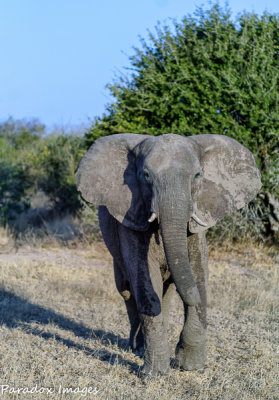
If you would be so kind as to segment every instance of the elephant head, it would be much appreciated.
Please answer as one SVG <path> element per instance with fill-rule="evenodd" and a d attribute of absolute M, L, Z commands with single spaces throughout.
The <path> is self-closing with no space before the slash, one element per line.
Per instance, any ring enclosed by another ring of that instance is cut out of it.
<path fill-rule="evenodd" d="M 199 295 L 188 260 L 187 232 L 197 233 L 210 227 L 234 210 L 241 208 L 253 198 L 261 187 L 260 175 L 251 152 L 231 138 L 221 135 L 202 135 L 187 137 L 171 134 L 154 137 L 154 136 L 131 134 L 117 134 L 96 140 L 81 161 L 76 174 L 77 186 L 86 201 L 94 205 L 104 205 L 119 222 L 134 230 L 147 231 L 153 220 L 157 217 L 161 232 L 167 261 L 178 292 L 187 305 L 197 305 L 200 300 Z"/>

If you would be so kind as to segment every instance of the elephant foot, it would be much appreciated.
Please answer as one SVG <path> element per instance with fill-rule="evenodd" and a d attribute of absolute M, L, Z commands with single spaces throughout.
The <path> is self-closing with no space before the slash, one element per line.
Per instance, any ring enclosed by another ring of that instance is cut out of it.
<path fill-rule="evenodd" d="M 204 366 L 206 359 L 206 355 L 205 348 L 202 346 L 197 347 L 186 345 L 185 347 L 179 346 L 178 345 L 176 349 L 175 366 L 184 370 L 194 370 L 202 368 Z"/>
<path fill-rule="evenodd" d="M 169 360 L 166 366 L 166 363 L 159 365 L 154 365 L 146 364 L 146 362 L 141 370 L 140 375 L 143 380 L 146 380 L 158 377 L 169 374 L 170 371 Z"/>
<path fill-rule="evenodd" d="M 160 353 L 155 355 L 155 353 L 154 352 L 150 353 L 149 351 L 145 351 L 144 358 L 144 364 L 141 372 L 142 376 L 149 377 L 156 377 L 168 374 L 170 371 L 170 363 L 169 352 Z"/>
<path fill-rule="evenodd" d="M 130 348 L 132 351 L 132 353 L 138 357 L 143 358 L 144 354 L 144 347 L 142 346 L 143 347 L 139 347 L 133 348 L 131 345 Z"/>

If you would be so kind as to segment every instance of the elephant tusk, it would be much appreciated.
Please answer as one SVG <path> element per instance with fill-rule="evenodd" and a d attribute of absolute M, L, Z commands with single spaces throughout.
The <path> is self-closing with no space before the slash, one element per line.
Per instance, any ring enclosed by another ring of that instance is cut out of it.
<path fill-rule="evenodd" d="M 156 213 L 154 211 L 151 216 L 148 220 L 149 223 L 150 221 L 150 223 L 154 221 L 157 217 Z"/>
<path fill-rule="evenodd" d="M 194 212 L 191 217 L 193 218 L 195 222 L 204 227 L 207 227 L 207 224 L 200 220 Z"/>

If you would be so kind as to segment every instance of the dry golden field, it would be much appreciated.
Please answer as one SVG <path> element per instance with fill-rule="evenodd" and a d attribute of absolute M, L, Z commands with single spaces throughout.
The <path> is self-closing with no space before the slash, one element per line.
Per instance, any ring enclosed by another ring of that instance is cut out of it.
<path fill-rule="evenodd" d="M 85 248 L 39 248 L 21 247 L 16 251 L 3 236 L 0 240 L 1 302 L 0 329 L 1 351 L 0 398 L 39 399 L 80 399 L 84 398 L 115 399 L 179 399 L 222 400 L 279 399 L 279 379 L 278 280 L 279 257 L 274 250 L 252 249 L 211 251 L 210 264 L 210 288 L 208 314 L 208 359 L 204 369 L 192 372 L 172 370 L 170 375 L 144 383 L 137 375 L 142 359 L 127 351 L 128 323 L 123 302 L 115 287 L 113 275 L 111 258 L 101 242 Z M 178 295 L 173 303 L 169 336 L 173 352 L 181 329 L 183 314 Z M 22 393 L 28 390 L 35 393 Z"/>

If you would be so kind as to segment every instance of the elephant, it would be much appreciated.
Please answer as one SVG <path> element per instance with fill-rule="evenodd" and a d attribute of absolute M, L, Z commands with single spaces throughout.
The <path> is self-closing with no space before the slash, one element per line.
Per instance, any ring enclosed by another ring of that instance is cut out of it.
<path fill-rule="evenodd" d="M 97 139 L 80 161 L 76 174 L 77 187 L 85 201 L 98 207 L 99 224 L 106 245 L 113 258 L 116 288 L 124 299 L 131 328 L 129 342 L 131 348 L 138 354 L 143 351 L 144 363 L 142 371 L 143 377 L 170 373 L 170 352 L 167 334 L 170 304 L 171 299 L 176 289 L 184 305 L 184 324 L 175 352 L 175 366 L 183 371 L 202 368 L 206 360 L 206 316 L 208 273 L 208 254 L 205 231 L 233 211 L 241 208 L 253 199 L 261 187 L 261 178 L 252 153 L 235 140 L 224 135 L 206 134 L 185 137 L 177 134 L 149 135 L 127 133 L 111 135 Z"/>

